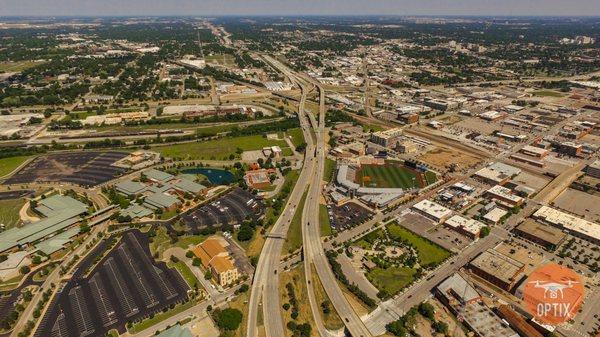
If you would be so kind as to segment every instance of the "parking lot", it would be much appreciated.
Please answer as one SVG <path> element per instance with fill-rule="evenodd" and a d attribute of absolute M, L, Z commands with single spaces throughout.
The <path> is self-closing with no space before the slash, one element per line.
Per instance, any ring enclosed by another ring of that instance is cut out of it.
<path fill-rule="evenodd" d="M 15 191 L 12 191 L 0 192 L 0 200 L 6 200 L 15 199 L 27 196 L 32 196 L 35 192 L 32 190 L 19 190 Z"/>
<path fill-rule="evenodd" d="M 219 226 L 227 224 L 237 224 L 248 218 L 258 218 L 262 213 L 264 209 L 262 204 L 255 195 L 239 188 L 235 188 L 223 196 L 212 202 L 204 205 L 186 214 L 182 215 L 182 219 L 195 235 L 203 228 L 210 226 Z"/>
<path fill-rule="evenodd" d="M 330 222 L 330 225 L 334 230 L 339 232 L 353 227 L 361 223 L 370 217 L 373 213 L 367 209 L 353 202 L 349 202 L 341 206 L 333 205 L 327 205 Z"/>
<path fill-rule="evenodd" d="M 66 283 L 49 306 L 50 309 L 43 318 L 35 334 L 36 337 L 48 336 L 59 337 L 102 336 L 112 329 L 117 329 L 120 333 L 124 333 L 126 323 L 139 321 L 172 305 L 186 300 L 189 288 L 177 271 L 167 268 L 164 262 L 157 263 L 151 257 L 146 236 L 137 230 L 124 233 L 122 239 L 94 268 L 86 277 L 85 272 L 99 254 L 109 246 L 106 240 L 80 264 L 70 281 Z"/>
<path fill-rule="evenodd" d="M 128 155 L 123 152 L 85 152 L 73 152 L 53 154 L 37 157 L 4 182 L 7 184 L 19 184 L 35 182 L 63 182 L 77 184 L 83 186 L 94 186 L 110 180 L 124 173 L 127 169 L 118 167 L 111 165 Z"/>

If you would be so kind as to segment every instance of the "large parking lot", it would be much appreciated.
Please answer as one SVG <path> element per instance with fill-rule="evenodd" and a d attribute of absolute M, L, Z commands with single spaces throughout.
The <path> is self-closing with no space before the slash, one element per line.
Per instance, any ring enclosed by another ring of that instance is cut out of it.
<path fill-rule="evenodd" d="M 94 186 L 110 180 L 124 173 L 127 169 L 118 167 L 111 165 L 128 155 L 123 152 L 100 152 L 96 151 L 90 152 L 84 152 L 72 152 L 46 155 L 38 157 L 22 168 L 11 177 L 6 180 L 5 184 L 19 184 L 35 182 L 63 182 L 72 183 L 84 186 Z"/>
<path fill-rule="evenodd" d="M 239 188 L 235 188 L 223 196 L 212 202 L 204 205 L 182 216 L 184 223 L 196 234 L 203 228 L 210 226 L 219 226 L 227 224 L 237 224 L 248 218 L 257 218 L 263 213 L 263 206 L 256 196 L 249 192 Z"/>
<path fill-rule="evenodd" d="M 131 231 L 124 234 L 122 240 L 97 264 L 89 275 L 85 277 L 85 272 L 99 254 L 107 248 L 109 242 L 105 241 L 81 263 L 72 278 L 60 291 L 50 305 L 50 309 L 43 318 L 34 336 L 39 337 L 53 336 L 58 337 L 102 336 L 112 329 L 118 329 L 120 333 L 125 333 L 125 323 L 139 321 L 176 303 L 186 300 L 189 288 L 177 271 L 167 268 L 164 262 L 157 263 L 153 260 L 149 250 L 146 236 L 138 231 Z"/>
<path fill-rule="evenodd" d="M 333 205 L 327 205 L 331 228 L 339 232 L 353 227 L 361 223 L 367 219 L 372 215 L 372 212 L 365 208 L 353 202 L 349 202 L 341 206 Z"/>

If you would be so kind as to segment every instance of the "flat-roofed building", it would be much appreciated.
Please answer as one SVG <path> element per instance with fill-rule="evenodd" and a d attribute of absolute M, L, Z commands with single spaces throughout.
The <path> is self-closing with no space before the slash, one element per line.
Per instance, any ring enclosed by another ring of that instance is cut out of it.
<path fill-rule="evenodd" d="M 588 165 L 587 166 L 585 171 L 587 175 L 591 176 L 595 178 L 599 178 L 600 180 L 600 160 L 597 160 L 592 163 Z"/>
<path fill-rule="evenodd" d="M 485 195 L 490 198 L 495 199 L 505 204 L 510 207 L 519 206 L 524 202 L 524 198 L 516 195 L 512 194 L 511 190 L 505 187 L 498 185 L 496 185 L 486 191 Z"/>
<path fill-rule="evenodd" d="M 596 244 L 600 244 L 600 224 L 588 221 L 572 215 L 547 206 L 543 206 L 533 214 L 533 217 L 541 221 L 557 227 L 566 230 L 571 234 L 590 241 Z"/>
<path fill-rule="evenodd" d="M 506 324 L 488 307 L 483 302 L 478 292 L 464 277 L 457 273 L 455 273 L 442 282 L 435 288 L 434 293 L 439 300 L 450 309 L 455 316 L 460 317 L 463 324 L 473 331 L 475 336 L 482 337 L 518 337 L 520 336 Z"/>
<path fill-rule="evenodd" d="M 502 219 L 504 216 L 508 214 L 508 212 L 500 207 L 496 207 L 494 206 L 493 208 L 489 210 L 486 214 L 483 215 L 483 219 L 486 223 L 494 225 L 498 224 Z M 494 205 L 496 204 L 492 202 Z"/>
<path fill-rule="evenodd" d="M 543 158 L 547 156 L 549 152 L 548 150 L 533 146 L 527 145 L 522 148 L 518 151 L 520 152 L 527 155 L 532 156 L 539 158 Z"/>
<path fill-rule="evenodd" d="M 402 136 L 402 128 L 394 128 L 392 129 L 375 132 L 371 134 L 370 141 L 381 146 L 391 148 L 396 147 Z"/>
<path fill-rule="evenodd" d="M 483 252 L 469 263 L 472 272 L 477 275 L 495 285 L 507 291 L 511 291 L 516 284 L 524 275 L 523 273 L 525 265 L 524 264 L 498 252 L 494 249 L 490 249 Z"/>
<path fill-rule="evenodd" d="M 263 189 L 267 188 L 271 186 L 270 174 L 274 172 L 266 169 L 260 169 L 246 172 L 244 179 L 247 186 L 257 189 Z"/>
<path fill-rule="evenodd" d="M 540 223 L 532 219 L 528 219 L 513 229 L 514 232 L 528 240 L 534 242 L 547 248 L 548 249 L 552 250 L 559 246 L 565 238 L 566 234 L 558 228 L 546 224 Z"/>
<path fill-rule="evenodd" d="M 452 210 L 449 209 L 441 205 L 426 199 L 419 202 L 412 206 L 412 209 L 425 216 L 440 223 L 452 215 Z"/>
<path fill-rule="evenodd" d="M 521 169 L 500 162 L 496 162 L 478 171 L 474 175 L 474 177 L 487 183 L 498 185 L 503 185 L 507 182 L 513 177 L 521 173 Z"/>
<path fill-rule="evenodd" d="M 481 229 L 487 226 L 479 221 L 473 219 L 465 218 L 459 215 L 454 215 L 446 220 L 443 225 L 459 233 L 469 237 L 472 239 L 476 239 L 479 238 Z"/>

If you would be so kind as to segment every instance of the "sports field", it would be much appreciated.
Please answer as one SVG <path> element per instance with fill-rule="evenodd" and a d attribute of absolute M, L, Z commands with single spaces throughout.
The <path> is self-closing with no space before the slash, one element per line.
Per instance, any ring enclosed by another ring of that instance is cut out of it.
<path fill-rule="evenodd" d="M 357 178 L 360 179 L 359 184 L 366 187 L 393 188 L 406 188 L 419 187 L 419 181 L 415 173 L 415 172 L 401 166 L 386 164 L 388 165 L 362 165 Z"/>

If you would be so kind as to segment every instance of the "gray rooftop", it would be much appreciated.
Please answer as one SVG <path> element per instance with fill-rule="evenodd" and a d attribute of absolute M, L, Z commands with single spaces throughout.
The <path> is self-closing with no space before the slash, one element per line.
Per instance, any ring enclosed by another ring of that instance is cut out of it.
<path fill-rule="evenodd" d="M 78 234 L 80 230 L 78 227 L 74 227 L 67 230 L 48 239 L 42 241 L 35 246 L 36 249 L 47 255 L 51 255 L 53 253 L 62 249 L 64 245 L 72 241 L 72 237 Z"/>
<path fill-rule="evenodd" d="M 41 220 L 25 226 L 12 228 L 0 233 L 0 252 L 10 249 L 17 246 L 32 243 L 37 241 L 56 232 L 66 228 L 80 221 L 80 216 L 87 212 L 87 206 L 69 197 L 59 196 L 63 198 L 48 198 L 43 201 L 52 200 L 46 203 L 41 206 L 45 214 L 50 214 L 50 216 Z M 63 205 L 68 207 L 61 209 L 53 209 L 58 205 Z M 72 201 L 66 200 L 71 199 Z"/>
<path fill-rule="evenodd" d="M 135 182 L 130 180 L 126 180 L 118 183 L 115 186 L 118 191 L 123 193 L 127 195 L 136 195 L 142 192 L 146 189 L 145 185 L 139 182 Z"/>
<path fill-rule="evenodd" d="M 132 218 L 132 219 L 145 217 L 153 214 L 153 212 L 147 208 L 137 204 L 131 204 L 130 206 L 125 209 L 120 211 L 121 216 L 128 216 Z"/>
<path fill-rule="evenodd" d="M 82 212 L 82 213 L 87 211 L 88 207 L 87 205 L 73 198 L 57 194 L 44 199 L 41 199 L 38 203 L 36 210 L 42 214 L 47 217 L 51 217 L 65 210 L 69 210 Z"/>
<path fill-rule="evenodd" d="M 144 205 L 150 208 L 155 209 L 159 209 L 171 207 L 173 205 L 178 203 L 179 199 L 171 195 L 160 193 L 155 193 L 148 196 L 144 199 Z"/>
<path fill-rule="evenodd" d="M 174 176 L 168 173 L 154 169 L 149 169 L 151 170 L 148 170 L 143 173 L 147 178 L 158 182 L 165 183 L 173 179 L 175 177 Z"/>

